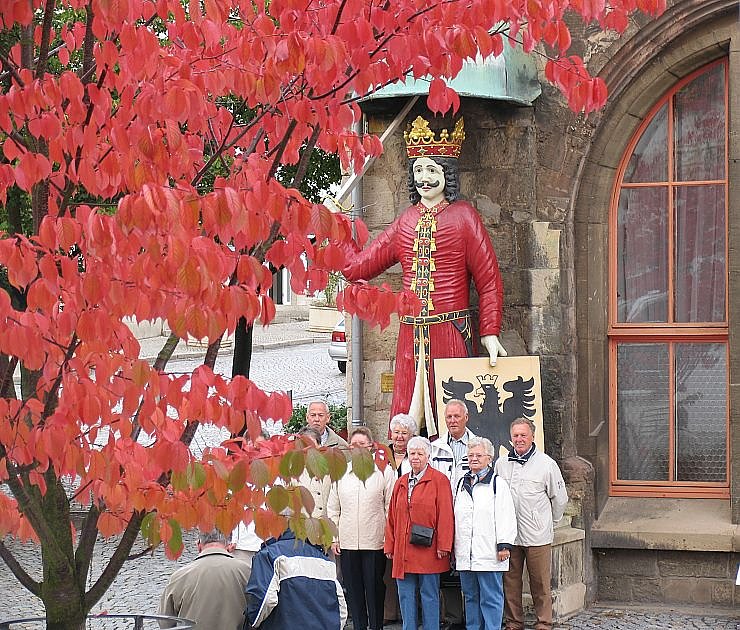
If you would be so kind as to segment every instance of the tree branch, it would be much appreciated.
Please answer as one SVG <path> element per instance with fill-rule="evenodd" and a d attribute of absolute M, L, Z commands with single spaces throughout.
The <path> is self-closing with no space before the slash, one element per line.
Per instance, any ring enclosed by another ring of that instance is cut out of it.
<path fill-rule="evenodd" d="M 38 58 L 35 75 L 37 79 L 41 79 L 45 73 L 48 62 L 49 50 L 53 15 L 54 17 L 56 0 L 47 0 L 44 12 L 44 16 L 41 35 L 41 39 Z"/>
<path fill-rule="evenodd" d="M 274 153 L 274 158 L 267 176 L 268 181 L 274 177 L 280 164 L 283 154 L 292 134 L 295 130 L 297 126 L 297 120 L 293 119 L 289 124 L 283 137 L 280 142 L 271 153 Z"/>
<path fill-rule="evenodd" d="M 18 581 L 29 591 L 36 597 L 41 597 L 41 584 L 32 579 L 28 573 L 24 569 L 9 549 L 5 546 L 4 542 L 0 539 L 0 556 Z"/>
<path fill-rule="evenodd" d="M 90 610 L 100 599 L 112 584 L 124 563 L 127 559 L 135 541 L 138 535 L 142 520 L 145 514 L 143 511 L 133 513 L 117 547 L 105 568 L 94 584 L 85 595 L 84 602 L 86 609 Z"/>
<path fill-rule="evenodd" d="M 75 552 L 75 567 L 78 580 L 83 584 L 86 580 L 98 533 L 97 525 L 100 514 L 98 507 L 93 503 L 90 507 L 86 515 L 81 531 L 77 549 Z"/>
<path fill-rule="evenodd" d="M 291 184 L 292 187 L 297 189 L 306 175 L 312 154 L 321 131 L 321 127 L 318 123 L 314 128 L 311 136 L 308 141 L 298 164 L 293 178 Z"/>

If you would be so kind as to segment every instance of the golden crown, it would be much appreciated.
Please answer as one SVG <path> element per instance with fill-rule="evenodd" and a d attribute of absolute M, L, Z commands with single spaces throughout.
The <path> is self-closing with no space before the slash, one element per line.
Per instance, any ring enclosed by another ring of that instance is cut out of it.
<path fill-rule="evenodd" d="M 463 118 L 459 118 L 450 136 L 447 128 L 440 131 L 439 139 L 436 138 L 434 132 L 430 129 L 429 122 L 419 115 L 412 123 L 409 130 L 403 133 L 407 148 L 408 159 L 423 157 L 444 157 L 459 158 L 462 143 L 465 137 Z"/>

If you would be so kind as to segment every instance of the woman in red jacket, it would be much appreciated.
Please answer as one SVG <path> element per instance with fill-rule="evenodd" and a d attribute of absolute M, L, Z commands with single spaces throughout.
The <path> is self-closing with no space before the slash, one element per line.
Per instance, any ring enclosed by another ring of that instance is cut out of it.
<path fill-rule="evenodd" d="M 439 575 L 450 568 L 449 558 L 453 543 L 454 521 L 452 495 L 449 481 L 446 476 L 428 465 L 432 445 L 426 438 L 417 436 L 408 442 L 408 456 L 412 471 L 402 476 L 396 483 L 391 500 L 386 527 L 384 549 L 387 557 L 392 560 L 392 575 L 397 581 L 403 625 L 403 630 L 417 630 L 417 590 L 421 594 L 423 630 L 439 630 Z"/>

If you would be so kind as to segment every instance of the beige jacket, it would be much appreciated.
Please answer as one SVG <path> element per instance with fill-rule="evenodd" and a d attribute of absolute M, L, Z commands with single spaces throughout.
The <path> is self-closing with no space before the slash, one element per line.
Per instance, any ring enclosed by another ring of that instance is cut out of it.
<path fill-rule="evenodd" d="M 394 485 L 397 477 L 393 467 L 389 464 L 382 472 L 378 467 L 364 483 L 352 473 L 351 462 L 344 476 L 338 481 L 331 484 L 327 513 L 328 517 L 337 525 L 339 532 L 338 541 L 341 549 L 356 550 L 378 550 L 383 548 L 386 519 Z"/>
<path fill-rule="evenodd" d="M 311 476 L 309 472 L 304 470 L 298 479 L 296 485 L 300 485 L 308 489 L 312 496 L 315 504 L 313 512 L 309 515 L 306 511 L 306 516 L 311 516 L 315 518 L 326 516 L 326 511 L 331 485 L 332 485 L 331 478 L 327 475 L 322 478 L 318 478 Z"/>
<path fill-rule="evenodd" d="M 250 571 L 246 563 L 235 558 L 223 548 L 207 547 L 193 561 L 173 573 L 161 597 L 159 610 L 160 614 L 189 619 L 197 622 L 194 628 L 198 630 L 241 630 L 244 622 L 244 613 L 247 602 L 245 593 Z M 167 628 L 175 626 L 168 622 L 160 622 L 160 627 Z"/>

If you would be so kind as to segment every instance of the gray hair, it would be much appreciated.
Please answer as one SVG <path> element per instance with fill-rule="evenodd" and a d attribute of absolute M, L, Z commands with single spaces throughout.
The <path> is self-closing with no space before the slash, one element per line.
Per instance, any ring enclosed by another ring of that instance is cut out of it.
<path fill-rule="evenodd" d="M 306 408 L 306 412 L 308 415 L 308 412 L 311 406 L 312 405 L 316 404 L 321 405 L 324 407 L 327 414 L 330 414 L 330 411 L 329 406 L 327 402 L 322 400 L 316 400 L 309 402 L 309 403 Z"/>
<path fill-rule="evenodd" d="M 468 408 L 466 404 L 463 400 L 453 398 L 448 401 L 445 406 L 445 413 L 449 406 L 453 405 L 457 405 L 461 407 L 465 414 L 468 415 Z"/>
<path fill-rule="evenodd" d="M 427 456 L 431 456 L 431 442 L 426 438 L 422 436 L 413 436 L 409 441 L 407 446 L 407 450 L 410 451 L 416 448 L 422 448 L 426 452 Z"/>
<path fill-rule="evenodd" d="M 399 426 L 408 430 L 410 435 L 415 436 L 418 432 L 418 426 L 416 421 L 412 415 L 400 413 L 396 415 L 390 420 L 389 427 L 392 432 L 395 426 Z"/>
<path fill-rule="evenodd" d="M 201 545 L 205 545 L 213 543 L 220 543 L 225 546 L 230 542 L 230 537 L 217 529 L 213 529 L 208 532 L 199 531 L 198 541 Z"/>
<path fill-rule="evenodd" d="M 510 433 L 515 425 L 528 425 L 534 437 L 536 428 L 534 423 L 531 419 L 524 417 L 519 417 L 512 421 L 510 425 Z"/>
<path fill-rule="evenodd" d="M 476 436 L 468 438 L 468 450 L 474 447 L 479 446 L 483 447 L 486 454 L 493 458 L 495 457 L 493 444 L 488 438 Z"/>

